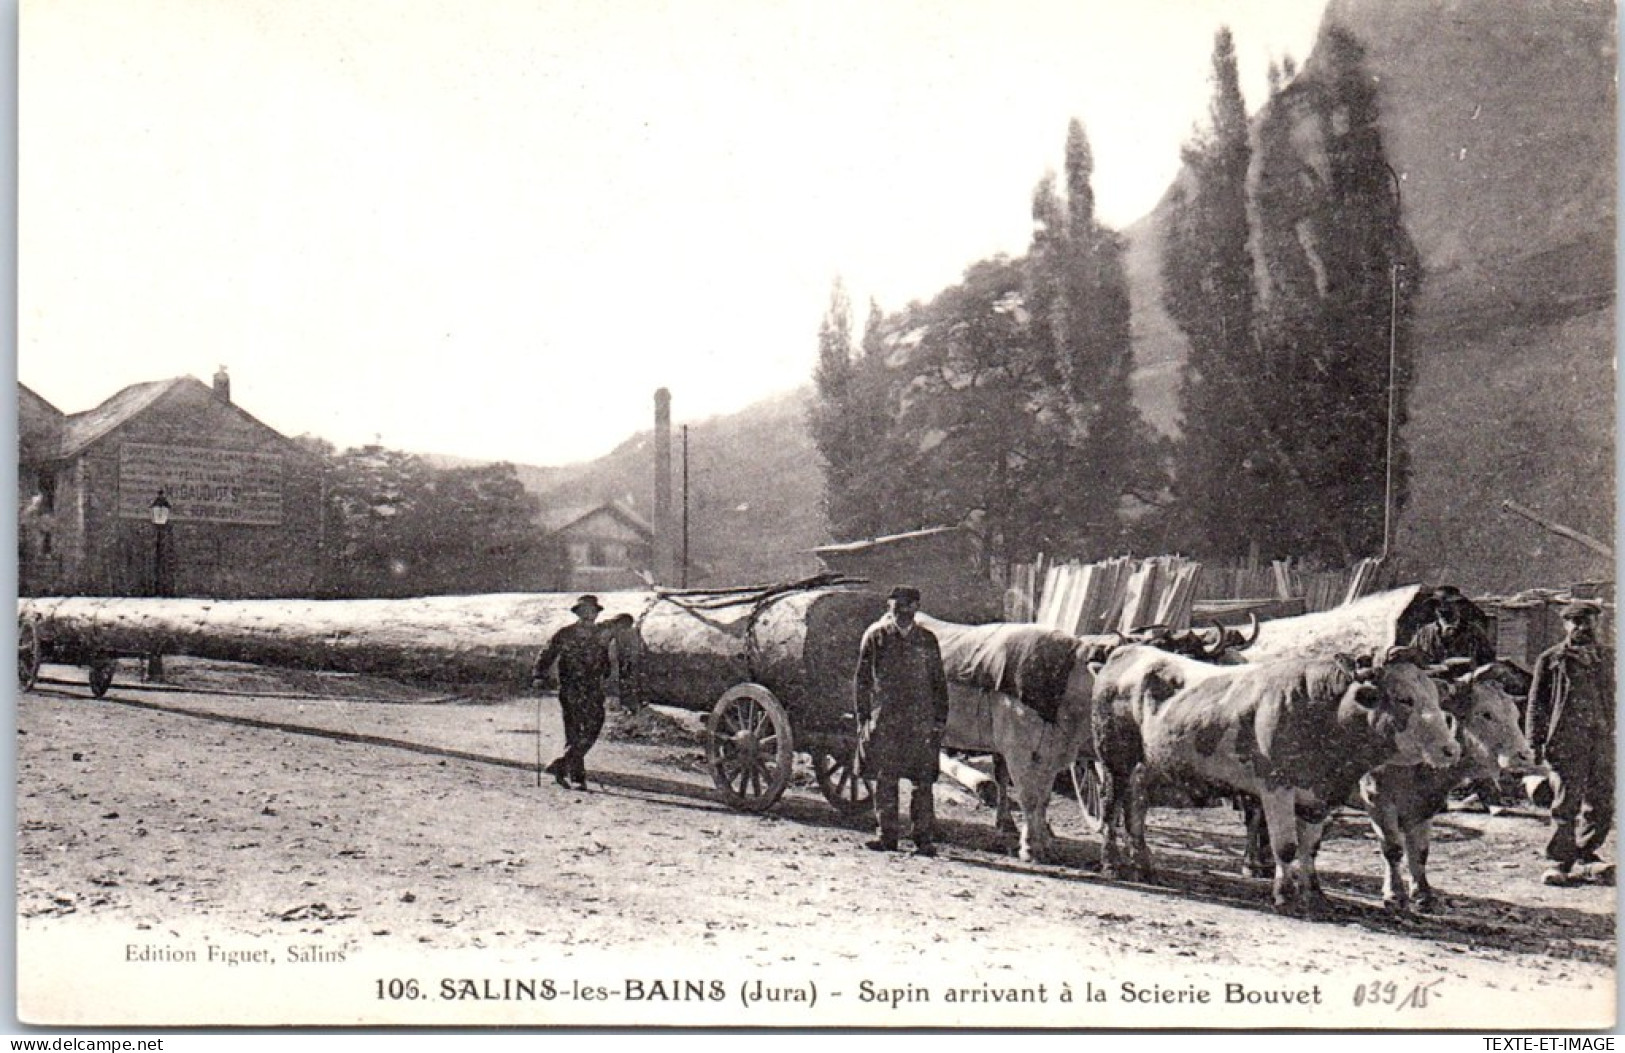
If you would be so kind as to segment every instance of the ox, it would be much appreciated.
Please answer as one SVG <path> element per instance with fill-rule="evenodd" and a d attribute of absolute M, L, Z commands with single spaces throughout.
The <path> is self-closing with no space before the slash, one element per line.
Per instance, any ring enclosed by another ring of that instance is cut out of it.
<path fill-rule="evenodd" d="M 1442 711 L 1436 686 L 1406 649 L 1393 649 L 1383 664 L 1361 668 L 1348 659 L 1288 659 L 1252 666 L 1214 666 L 1141 646 L 1127 646 L 1113 653 L 1096 676 L 1092 714 L 1093 740 L 1103 771 L 1103 869 L 1113 877 L 1125 869 L 1117 838 L 1120 827 L 1129 841 L 1132 871 L 1149 880 L 1152 870 L 1145 838 L 1145 814 L 1153 798 L 1175 791 L 1198 803 L 1249 794 L 1261 802 L 1275 864 L 1273 900 L 1283 910 L 1298 901 L 1312 911 L 1324 905 L 1313 861 L 1330 810 L 1348 799 L 1364 773 L 1390 762 L 1447 765 L 1460 758 L 1454 719 Z"/>
<path fill-rule="evenodd" d="M 949 685 L 950 710 L 943 747 L 971 752 L 993 752 L 999 760 L 1000 824 L 1006 820 L 1005 776 L 1006 772 L 1021 814 L 1018 854 L 1023 861 L 1049 862 L 1054 858 L 1054 839 L 1047 822 L 1047 805 L 1057 777 L 1069 768 L 1089 742 L 1093 676 L 1089 662 L 1100 662 L 1110 645 L 1029 624 L 957 625 L 922 616 L 917 620 L 937 636 Z"/>
<path fill-rule="evenodd" d="M 1410 906 L 1425 913 L 1436 909 L 1436 900 L 1426 874 L 1432 818 L 1446 811 L 1448 795 L 1454 787 L 1479 779 L 1498 780 L 1502 770 L 1522 770 L 1533 766 L 1533 752 L 1520 726 L 1518 707 L 1504 685 L 1509 682 L 1506 663 L 1487 664 L 1445 685 L 1443 707 L 1457 719 L 1461 758 L 1446 768 L 1389 764 L 1363 776 L 1360 783 L 1360 798 L 1379 837 L 1385 865 L 1383 893 L 1385 907 L 1401 911 Z M 1400 863 L 1407 863 L 1412 886 L 1408 894 Z"/>
<path fill-rule="evenodd" d="M 1091 737 L 1092 671 L 1117 647 L 1134 641 L 1211 662 L 1238 661 L 1237 653 L 1258 639 L 1258 622 L 1253 618 L 1248 635 L 1215 625 L 1213 635 L 1152 626 L 1102 637 L 1075 637 L 1062 631 L 1025 623 L 999 623 L 967 627 L 919 615 L 919 622 L 937 636 L 949 685 L 950 712 L 944 748 L 994 754 L 998 828 L 1011 827 L 1008 785 L 1020 813 L 1018 855 L 1024 861 L 1051 862 L 1055 841 L 1047 820 L 1047 806 L 1057 779 L 1081 757 L 1092 761 Z"/>
<path fill-rule="evenodd" d="M 1497 782 L 1503 771 L 1524 771 L 1534 766 L 1533 753 L 1523 733 L 1519 702 L 1527 690 L 1530 675 L 1511 663 L 1496 661 L 1456 676 L 1436 675 L 1443 709 L 1455 718 L 1462 757 L 1446 768 L 1397 764 L 1385 765 L 1363 776 L 1352 804 L 1366 812 L 1378 836 L 1385 865 L 1383 892 L 1385 908 L 1429 912 L 1436 910 L 1436 898 L 1426 876 L 1432 818 L 1446 811 L 1451 790 L 1480 781 Z M 1266 877 L 1274 871 L 1267 858 L 1264 824 L 1256 800 L 1243 801 L 1248 840 L 1244 873 Z M 1408 891 L 1400 863 L 1407 863 L 1412 886 Z M 1454 660 L 1445 667 L 1430 667 L 1430 672 L 1455 666 Z"/>

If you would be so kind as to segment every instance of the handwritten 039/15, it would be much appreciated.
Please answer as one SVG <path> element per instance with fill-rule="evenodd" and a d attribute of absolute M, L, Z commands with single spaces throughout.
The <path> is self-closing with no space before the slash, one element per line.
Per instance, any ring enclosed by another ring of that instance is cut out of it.
<path fill-rule="evenodd" d="M 1435 980 L 1426 984 L 1419 983 L 1408 986 L 1392 981 L 1375 980 L 1356 987 L 1353 994 L 1353 1003 L 1356 1007 L 1373 1006 L 1392 1006 L 1395 1010 L 1427 1008 L 1430 998 L 1438 998 L 1439 994 L 1436 989 L 1443 980 Z"/>

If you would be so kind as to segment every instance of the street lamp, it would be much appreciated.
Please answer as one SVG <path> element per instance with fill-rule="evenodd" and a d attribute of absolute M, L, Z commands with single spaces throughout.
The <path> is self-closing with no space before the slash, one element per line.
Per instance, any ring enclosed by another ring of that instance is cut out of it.
<path fill-rule="evenodd" d="M 162 596 L 167 594 L 164 571 L 166 542 L 172 507 L 164 491 L 161 487 L 150 507 L 150 516 L 154 529 L 154 562 L 153 595 Z"/>
<path fill-rule="evenodd" d="M 150 507 L 150 518 L 154 528 L 154 559 L 152 595 L 164 596 L 169 594 L 165 572 L 167 540 L 172 507 L 164 490 L 160 487 Z M 162 656 L 155 652 L 147 657 L 146 678 L 149 682 L 163 680 Z"/>

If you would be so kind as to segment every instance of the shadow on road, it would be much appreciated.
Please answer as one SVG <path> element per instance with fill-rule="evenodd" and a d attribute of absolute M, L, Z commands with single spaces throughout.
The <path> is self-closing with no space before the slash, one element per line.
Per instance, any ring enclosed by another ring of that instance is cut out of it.
<path fill-rule="evenodd" d="M 1320 874 L 1332 906 L 1326 914 L 1305 921 L 1358 926 L 1366 930 L 1461 947 L 1490 947 L 1514 953 L 1577 960 L 1612 967 L 1616 961 L 1614 915 L 1569 908 L 1539 906 L 1450 890 L 1441 893 L 1446 909 L 1437 915 L 1396 914 L 1382 907 L 1380 874 L 1374 850 L 1371 872 L 1353 873 L 1321 865 Z M 1238 815 L 1235 835 L 1171 826 L 1165 818 L 1150 829 L 1158 872 L 1155 883 L 1130 882 L 1101 876 L 1097 842 L 1057 836 L 1058 864 L 1026 864 L 1010 856 L 1010 839 L 988 824 L 943 820 L 940 839 L 945 863 L 1020 874 L 1037 880 L 1122 887 L 1165 902 L 1193 901 L 1274 916 L 1267 879 L 1243 877 L 1238 871 L 1244 840 Z M 129 696 L 133 688 L 93 700 L 86 689 L 75 690 L 37 685 L 32 694 L 49 698 L 118 705 L 198 719 L 426 754 L 535 773 L 533 762 L 376 735 L 183 707 Z M 652 806 L 699 813 L 733 812 L 715 788 L 703 783 L 630 772 L 593 769 L 589 775 L 596 792 L 639 800 Z M 785 794 L 766 814 L 775 819 L 820 828 L 865 832 L 873 828 L 870 813 L 841 814 L 813 790 L 795 789 Z M 1340 816 L 1329 833 L 1334 837 L 1370 839 L 1363 821 Z M 1471 828 L 1440 824 L 1441 840 L 1472 841 L 1484 836 Z"/>

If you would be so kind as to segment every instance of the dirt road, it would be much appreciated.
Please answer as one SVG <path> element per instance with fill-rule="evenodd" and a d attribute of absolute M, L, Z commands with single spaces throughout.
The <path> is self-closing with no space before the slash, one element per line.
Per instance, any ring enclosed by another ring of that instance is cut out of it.
<path fill-rule="evenodd" d="M 99 702 L 80 684 L 43 684 L 17 701 L 19 977 L 22 1018 L 64 1024 L 670 1024 L 796 1026 L 1551 1028 L 1613 1025 L 1616 899 L 1612 888 L 1547 889 L 1539 884 L 1544 816 L 1452 813 L 1437 824 L 1431 869 L 1448 907 L 1438 918 L 1391 917 L 1381 910 L 1376 842 L 1352 812 L 1336 822 L 1321 862 L 1336 913 L 1321 921 L 1279 916 L 1268 908 L 1266 883 L 1239 877 L 1240 822 L 1229 810 L 1152 813 L 1153 846 L 1165 873 L 1158 887 L 1102 880 L 1076 803 L 1058 799 L 1051 808 L 1068 864 L 1029 867 L 1007 855 L 986 808 L 947 783 L 936 789 L 948 845 L 937 860 L 864 852 L 867 822 L 841 818 L 803 775 L 772 812 L 747 816 L 718 805 L 704 770 L 702 747 L 682 720 L 614 714 L 586 794 L 536 784 L 537 718 L 547 758 L 560 746 L 552 699 L 439 702 L 246 697 L 140 690 L 121 681 Z M 410 740 L 431 753 L 299 733 L 264 724 L 316 727 L 340 736 Z"/>

